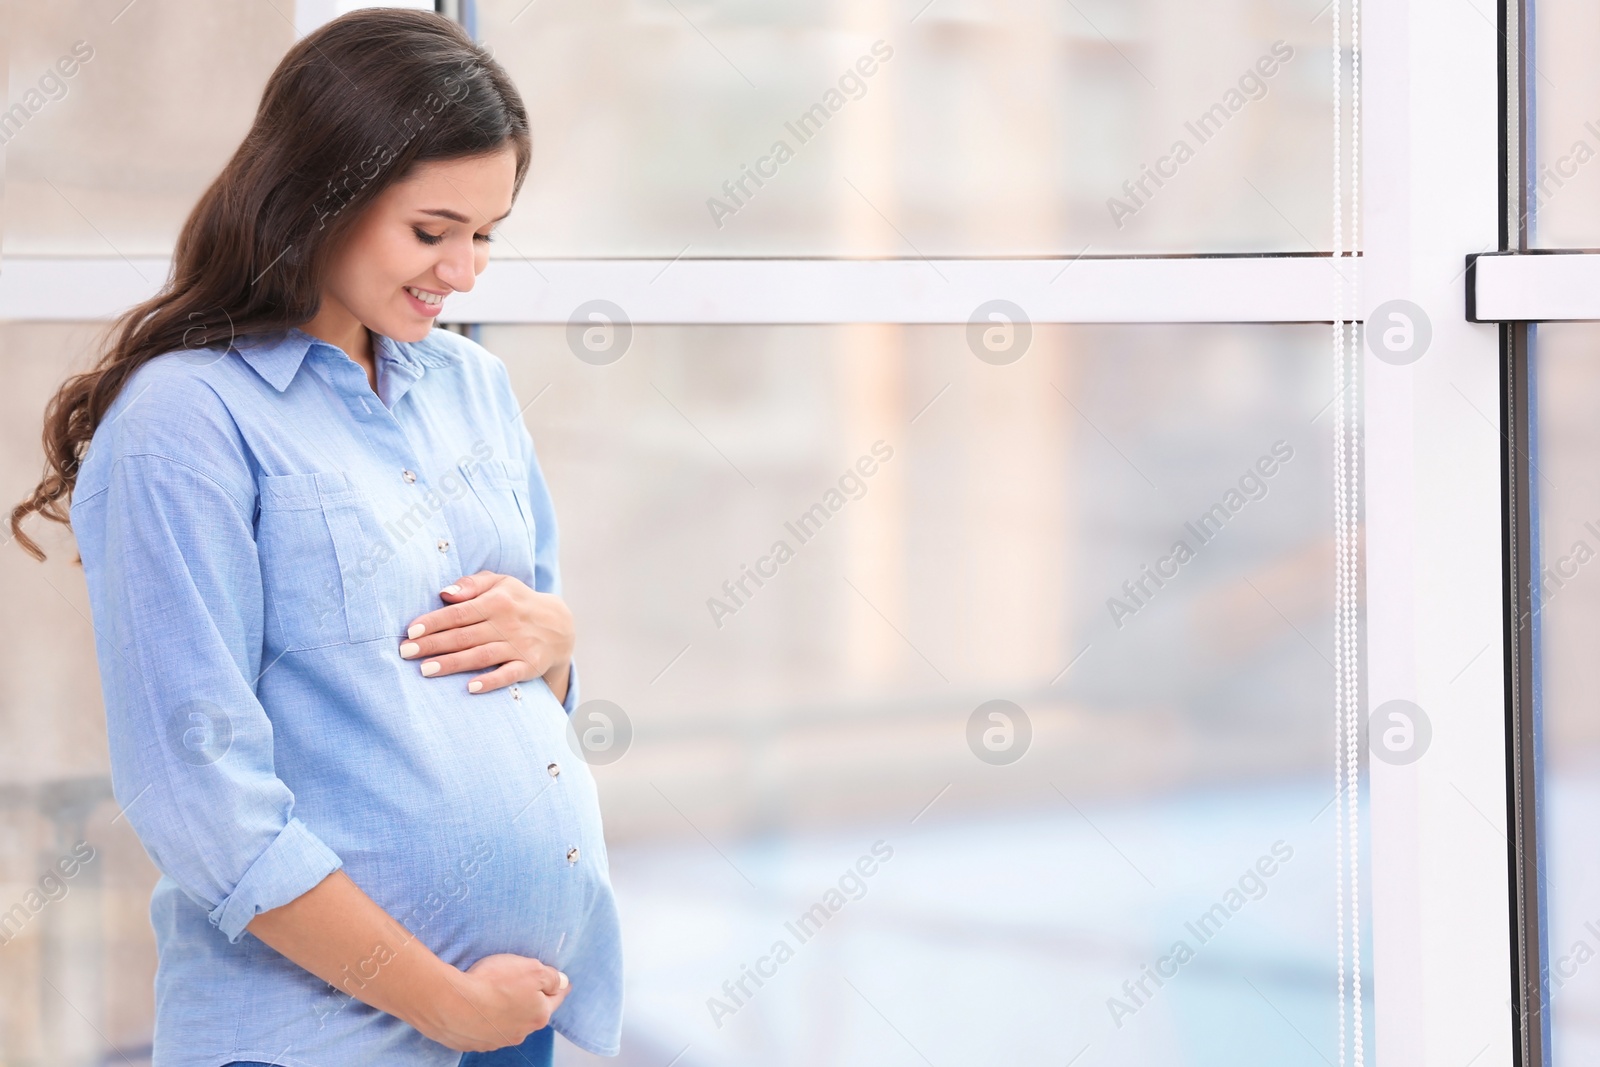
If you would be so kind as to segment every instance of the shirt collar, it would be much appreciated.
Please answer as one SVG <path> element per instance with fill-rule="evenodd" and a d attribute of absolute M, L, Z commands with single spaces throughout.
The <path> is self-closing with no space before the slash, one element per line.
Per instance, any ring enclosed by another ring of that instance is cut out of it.
<path fill-rule="evenodd" d="M 280 393 L 287 389 L 312 347 L 321 346 L 337 351 L 335 347 L 294 327 L 235 339 L 234 347 L 251 367 Z M 410 370 L 419 379 L 426 367 L 447 367 L 462 358 L 446 346 L 436 345 L 426 338 L 419 342 L 399 342 L 380 334 L 374 334 L 376 355 L 381 360 L 390 360 Z"/>

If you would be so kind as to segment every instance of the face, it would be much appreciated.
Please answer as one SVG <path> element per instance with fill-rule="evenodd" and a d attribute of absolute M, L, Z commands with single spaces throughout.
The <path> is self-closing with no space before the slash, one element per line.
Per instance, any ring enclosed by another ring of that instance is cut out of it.
<path fill-rule="evenodd" d="M 508 147 L 489 155 L 418 164 L 407 178 L 386 188 L 363 213 L 331 260 L 319 318 L 346 317 L 374 332 L 402 341 L 417 341 L 427 336 L 450 293 L 469 291 L 488 261 L 491 231 L 511 210 L 515 177 L 515 152 Z"/>

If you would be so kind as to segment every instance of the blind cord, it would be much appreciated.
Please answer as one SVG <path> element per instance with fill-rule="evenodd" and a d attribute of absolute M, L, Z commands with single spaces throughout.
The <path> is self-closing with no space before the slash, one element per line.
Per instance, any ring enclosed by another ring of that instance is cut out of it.
<path fill-rule="evenodd" d="M 1346 170 L 1344 111 L 1345 59 L 1344 14 L 1342 0 L 1332 0 L 1333 212 L 1334 319 L 1332 329 L 1335 398 L 1334 437 L 1335 602 L 1334 607 L 1334 788 L 1336 963 L 1339 1066 L 1364 1067 L 1364 1048 L 1361 958 L 1359 791 L 1360 666 L 1359 661 L 1359 426 L 1358 385 L 1361 350 L 1360 297 L 1357 256 L 1360 243 L 1360 0 L 1349 0 L 1350 38 L 1350 109 L 1348 166 Z M 1345 245 L 1344 186 L 1350 187 L 1349 244 Z"/>

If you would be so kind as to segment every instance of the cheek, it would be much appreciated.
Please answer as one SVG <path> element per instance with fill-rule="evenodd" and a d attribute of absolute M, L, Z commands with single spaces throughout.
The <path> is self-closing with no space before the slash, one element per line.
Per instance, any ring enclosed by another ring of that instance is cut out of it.
<path fill-rule="evenodd" d="M 356 232 L 333 265 L 334 274 L 330 286 L 352 309 L 369 308 L 376 302 L 386 301 L 393 297 L 398 286 L 403 280 L 396 272 L 403 268 L 404 247 L 395 237 L 369 229 Z"/>
<path fill-rule="evenodd" d="M 359 290 L 362 302 L 372 310 L 409 308 L 401 291 L 403 285 L 428 272 L 434 259 L 434 253 L 415 239 L 408 229 L 404 232 L 385 236 L 368 244 L 357 272 L 348 283 Z"/>
<path fill-rule="evenodd" d="M 397 232 L 387 236 L 377 248 L 375 260 L 372 264 L 372 274 L 376 284 L 389 293 L 422 274 L 426 273 L 436 256 L 436 252 L 419 242 L 408 227 L 402 232 Z"/>

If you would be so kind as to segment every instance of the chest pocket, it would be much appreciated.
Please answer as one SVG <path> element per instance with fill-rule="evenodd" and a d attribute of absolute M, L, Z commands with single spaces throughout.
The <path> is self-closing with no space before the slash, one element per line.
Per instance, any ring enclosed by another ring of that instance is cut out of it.
<path fill-rule="evenodd" d="M 422 555 L 424 534 L 397 540 L 387 535 L 366 494 L 344 472 L 320 472 L 262 477 L 259 487 L 258 549 L 262 566 L 267 631 L 280 637 L 284 652 L 399 637 L 409 620 L 437 606 L 437 564 Z"/>
<path fill-rule="evenodd" d="M 536 542 L 536 528 L 529 497 L 527 471 L 523 464 L 491 458 L 480 462 L 462 463 L 458 467 L 491 520 L 499 542 L 498 558 L 491 557 L 488 569 L 519 578 L 531 588 L 534 584 L 534 549 Z"/>

